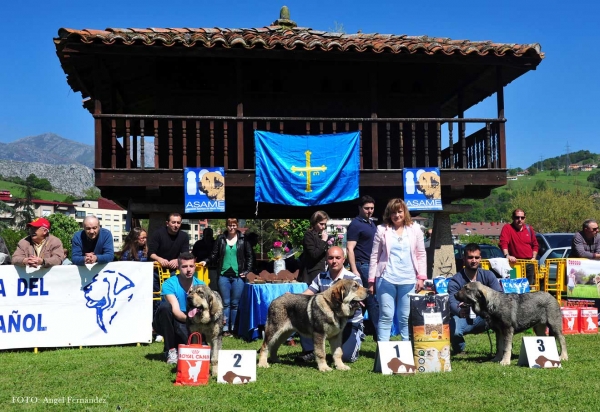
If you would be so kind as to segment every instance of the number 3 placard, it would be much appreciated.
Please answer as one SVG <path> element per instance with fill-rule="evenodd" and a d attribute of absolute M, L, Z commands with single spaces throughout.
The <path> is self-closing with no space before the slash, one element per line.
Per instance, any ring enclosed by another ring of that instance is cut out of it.
<path fill-rule="evenodd" d="M 220 350 L 218 358 L 218 372 L 217 383 L 243 384 L 256 381 L 256 360 L 257 352 L 252 350 Z"/>
<path fill-rule="evenodd" d="M 528 366 L 531 368 L 561 368 L 561 363 L 556 344 L 555 338 L 547 336 L 536 336 L 534 337 L 523 337 L 523 341 L 519 358 L 518 365 L 523 366 Z"/>

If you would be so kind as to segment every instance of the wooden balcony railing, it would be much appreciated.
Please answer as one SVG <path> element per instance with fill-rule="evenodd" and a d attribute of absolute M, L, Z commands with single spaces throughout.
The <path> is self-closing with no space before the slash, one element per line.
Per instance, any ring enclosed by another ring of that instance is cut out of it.
<path fill-rule="evenodd" d="M 360 144 L 361 170 L 397 170 L 405 168 L 436 167 L 447 169 L 506 169 L 504 130 L 505 119 L 391 118 L 299 118 L 229 117 L 95 114 L 95 169 L 152 169 L 177 170 L 186 167 L 206 167 L 223 166 L 230 170 L 253 170 L 255 166 L 254 157 L 254 130 L 264 130 L 284 134 L 327 134 L 358 130 L 361 134 Z M 467 130 L 474 127 L 479 129 L 466 136 Z"/>

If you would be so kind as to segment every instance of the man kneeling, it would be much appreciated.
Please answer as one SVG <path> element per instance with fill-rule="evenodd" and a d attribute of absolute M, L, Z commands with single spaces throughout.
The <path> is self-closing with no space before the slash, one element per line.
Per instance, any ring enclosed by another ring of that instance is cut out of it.
<path fill-rule="evenodd" d="M 354 280 L 362 286 L 362 282 L 360 277 L 345 269 L 343 265 L 345 260 L 343 251 L 340 247 L 334 246 L 327 251 L 327 263 L 330 271 L 321 273 L 315 278 L 306 291 L 301 294 L 307 295 L 314 295 L 325 291 L 336 282 L 343 279 L 349 279 Z M 358 359 L 361 343 L 365 338 L 363 331 L 363 318 L 362 311 L 359 307 L 355 312 L 353 317 L 349 319 L 342 333 L 342 361 L 349 363 L 355 362 Z M 315 360 L 314 349 L 314 344 L 312 339 L 301 336 L 300 340 L 302 346 L 303 352 L 295 358 L 297 362 L 307 362 Z"/>
<path fill-rule="evenodd" d="M 164 347 L 167 364 L 177 364 L 178 358 L 177 349 L 179 344 L 187 344 L 189 333 L 186 323 L 187 295 L 190 289 L 194 286 L 205 284 L 193 275 L 196 271 L 195 258 L 190 252 L 180 253 L 178 260 L 178 265 L 180 273 L 176 276 L 172 276 L 163 283 L 161 292 L 162 300 L 154 315 L 153 326 L 154 330 L 164 338 Z"/>
<path fill-rule="evenodd" d="M 481 257 L 481 253 L 479 245 L 472 243 L 465 245 L 463 253 L 464 268 L 450 279 L 448 283 L 448 289 L 450 308 L 453 316 L 450 321 L 451 346 L 454 355 L 465 352 L 465 346 L 464 335 L 481 333 L 487 331 L 489 327 L 484 319 L 475 315 L 471 308 L 455 298 L 455 294 L 467 283 L 477 281 L 499 292 L 502 292 L 501 286 L 493 272 L 479 268 Z"/>

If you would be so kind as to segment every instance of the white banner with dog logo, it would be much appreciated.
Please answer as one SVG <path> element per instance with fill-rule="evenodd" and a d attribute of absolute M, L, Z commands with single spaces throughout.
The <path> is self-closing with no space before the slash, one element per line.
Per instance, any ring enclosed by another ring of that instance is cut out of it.
<path fill-rule="evenodd" d="M 103 265 L 95 265 L 90 269 L 84 266 L 64 265 L 27 273 L 24 267 L 0 266 L 0 349 L 43 347 L 93 346 L 151 342 L 153 264 L 149 262 L 113 262 Z"/>

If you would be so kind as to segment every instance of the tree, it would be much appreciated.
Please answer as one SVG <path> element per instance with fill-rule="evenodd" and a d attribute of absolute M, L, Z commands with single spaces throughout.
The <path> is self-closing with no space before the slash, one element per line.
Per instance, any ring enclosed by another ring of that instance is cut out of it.
<path fill-rule="evenodd" d="M 536 231 L 543 233 L 562 232 L 573 233 L 579 230 L 583 221 L 590 218 L 590 216 L 597 216 L 600 209 L 596 203 L 592 200 L 588 194 L 576 191 L 566 192 L 549 189 L 541 191 L 537 191 L 534 196 L 529 192 L 524 191 L 518 192 L 511 201 L 511 205 L 512 209 L 520 208 L 526 212 L 527 219 L 527 223 L 533 226 Z"/>
<path fill-rule="evenodd" d="M 483 244 L 487 244 L 495 246 L 498 246 L 498 242 L 486 236 L 478 234 L 473 234 L 469 235 L 459 235 L 459 243 L 464 245 L 470 243 Z"/>
<path fill-rule="evenodd" d="M 25 182 L 24 189 L 23 187 L 25 198 L 16 200 L 14 207 L 14 212 L 12 222 L 13 226 L 17 228 L 25 230 L 27 223 L 31 222 L 35 218 L 35 214 L 33 206 L 33 200 L 37 194 L 36 190 L 29 182 Z"/>
<path fill-rule="evenodd" d="M 558 176 L 559 178 L 560 174 L 559 170 L 553 169 L 555 170 L 550 171 L 550 176 L 554 177 L 556 183 Z"/>
<path fill-rule="evenodd" d="M 538 169 L 535 167 L 531 167 L 527 169 L 529 173 L 529 176 L 534 176 L 538 173 Z"/>
<path fill-rule="evenodd" d="M 46 217 L 51 224 L 51 234 L 60 239 L 64 248 L 67 252 L 67 256 L 71 257 L 71 241 L 75 232 L 79 231 L 80 229 L 79 223 L 71 217 L 58 213 L 56 213 Z"/>
<path fill-rule="evenodd" d="M 91 187 L 90 187 L 84 191 L 84 198 L 88 200 L 96 200 L 101 197 L 101 193 L 99 189 L 93 186 Z"/>
<path fill-rule="evenodd" d="M 258 251 L 261 255 L 261 257 L 269 251 L 273 247 L 273 243 L 277 240 L 281 240 L 281 235 L 274 226 L 275 219 L 249 219 L 245 222 L 248 229 L 246 233 L 252 232 L 258 234 Z"/>
<path fill-rule="evenodd" d="M 533 189 L 534 192 L 540 191 L 544 191 L 548 189 L 548 185 L 546 181 L 545 180 L 537 179 L 535 185 Z"/>
<path fill-rule="evenodd" d="M 19 241 L 27 236 L 27 232 L 23 230 L 17 230 L 10 228 L 5 228 L 0 231 L 0 235 L 4 240 L 11 255 L 13 254 L 16 248 Z"/>
<path fill-rule="evenodd" d="M 600 189 L 600 170 L 591 174 L 587 177 L 587 181 L 592 183 L 595 188 Z"/>

